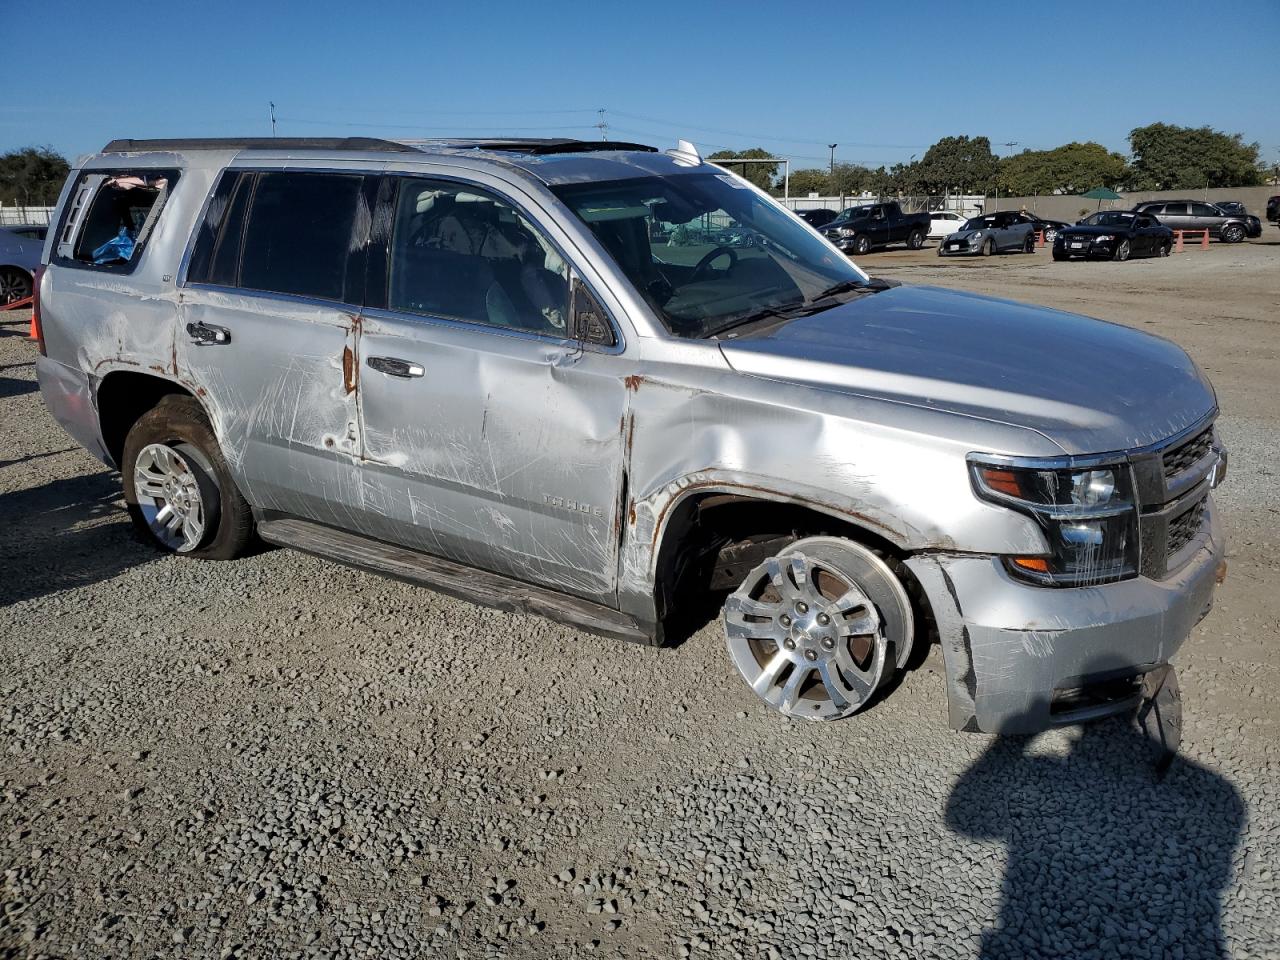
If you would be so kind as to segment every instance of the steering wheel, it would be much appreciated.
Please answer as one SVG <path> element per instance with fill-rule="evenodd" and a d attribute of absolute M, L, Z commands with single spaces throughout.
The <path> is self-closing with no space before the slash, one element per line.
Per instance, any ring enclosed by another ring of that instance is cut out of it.
<path fill-rule="evenodd" d="M 695 266 L 690 277 L 690 283 L 699 280 L 702 274 L 709 271 L 711 263 L 721 256 L 727 254 L 730 258 L 730 263 L 725 272 L 731 271 L 737 263 L 739 258 L 735 250 L 727 246 L 717 246 L 702 257 Z"/>

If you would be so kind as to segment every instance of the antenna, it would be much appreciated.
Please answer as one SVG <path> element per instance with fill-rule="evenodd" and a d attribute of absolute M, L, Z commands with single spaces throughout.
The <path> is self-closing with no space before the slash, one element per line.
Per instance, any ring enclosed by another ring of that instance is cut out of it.
<path fill-rule="evenodd" d="M 270 119 L 272 131 L 272 137 L 276 137 L 276 123 L 275 106 L 274 102 L 269 101 L 270 115 Z"/>
<path fill-rule="evenodd" d="M 608 124 L 605 117 L 606 112 L 606 108 L 598 108 L 599 121 L 594 126 L 600 130 L 601 139 L 607 141 L 607 134 Z"/>

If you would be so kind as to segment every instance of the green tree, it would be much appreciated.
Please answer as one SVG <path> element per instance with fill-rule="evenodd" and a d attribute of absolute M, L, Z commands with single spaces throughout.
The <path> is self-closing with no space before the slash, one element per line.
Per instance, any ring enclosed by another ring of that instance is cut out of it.
<path fill-rule="evenodd" d="M 1130 187 L 1137 190 L 1186 189 L 1209 187 L 1233 187 L 1258 185 L 1263 181 L 1259 166 L 1259 143 L 1244 143 L 1242 135 L 1219 132 L 1207 126 L 1195 128 L 1155 123 L 1131 131 L 1129 138 L 1133 157 Z"/>
<path fill-rule="evenodd" d="M 868 168 L 857 164 L 839 163 L 835 165 L 831 189 L 834 194 L 846 196 L 859 194 L 869 189 L 872 173 Z"/>
<path fill-rule="evenodd" d="M 918 188 L 930 194 L 940 194 L 948 191 L 971 192 L 985 191 L 993 186 L 997 168 L 997 162 L 988 137 L 949 136 L 941 139 L 929 148 L 910 176 Z"/>
<path fill-rule="evenodd" d="M 6 205 L 49 206 L 54 204 L 70 169 L 68 161 L 49 146 L 36 147 L 32 146 L 14 150 L 0 155 L 0 201 Z"/>
<path fill-rule="evenodd" d="M 791 196 L 804 196 L 810 193 L 816 193 L 820 195 L 828 195 L 831 191 L 831 179 L 828 171 L 814 168 L 799 169 L 791 173 L 789 187 Z M 781 189 L 780 183 L 775 188 L 779 193 Z"/>
<path fill-rule="evenodd" d="M 737 164 L 726 162 L 721 165 L 765 190 L 769 190 L 778 174 L 780 163 L 761 163 Z M 760 160 L 772 160 L 775 156 L 762 148 L 757 147 L 736 151 L 719 151 L 706 158 L 712 162 L 726 161 L 732 158 Z"/>
<path fill-rule="evenodd" d="M 1065 193 L 1080 193 L 1099 186 L 1116 187 L 1125 182 L 1128 172 L 1125 158 L 1094 142 L 1074 142 L 1049 150 L 1027 151 L 999 160 L 999 181 L 1002 192 L 1014 195 Z"/>

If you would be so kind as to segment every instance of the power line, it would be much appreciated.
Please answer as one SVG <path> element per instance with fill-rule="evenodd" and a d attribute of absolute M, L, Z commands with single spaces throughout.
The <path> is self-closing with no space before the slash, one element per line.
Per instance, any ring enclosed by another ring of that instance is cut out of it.
<path fill-rule="evenodd" d="M 685 130 L 698 130 L 722 135 L 785 143 L 800 143 L 827 146 L 828 140 L 767 135 L 689 124 L 614 110 L 615 115 L 627 118 Z M 916 149 L 929 146 L 928 144 L 892 144 L 843 141 L 849 147 L 869 149 Z"/>

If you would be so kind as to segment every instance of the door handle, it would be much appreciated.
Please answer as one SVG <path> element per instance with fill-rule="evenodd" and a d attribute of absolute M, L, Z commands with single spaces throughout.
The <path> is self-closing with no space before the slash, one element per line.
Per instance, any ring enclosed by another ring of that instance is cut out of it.
<path fill-rule="evenodd" d="M 202 322 L 187 323 L 186 329 L 194 344 L 201 346 L 206 345 L 224 345 L 231 343 L 231 332 L 227 328 L 206 324 Z"/>
<path fill-rule="evenodd" d="M 390 376 L 407 379 L 420 377 L 424 376 L 425 370 L 421 365 L 397 358 L 370 356 L 366 362 L 370 368 Z"/>

